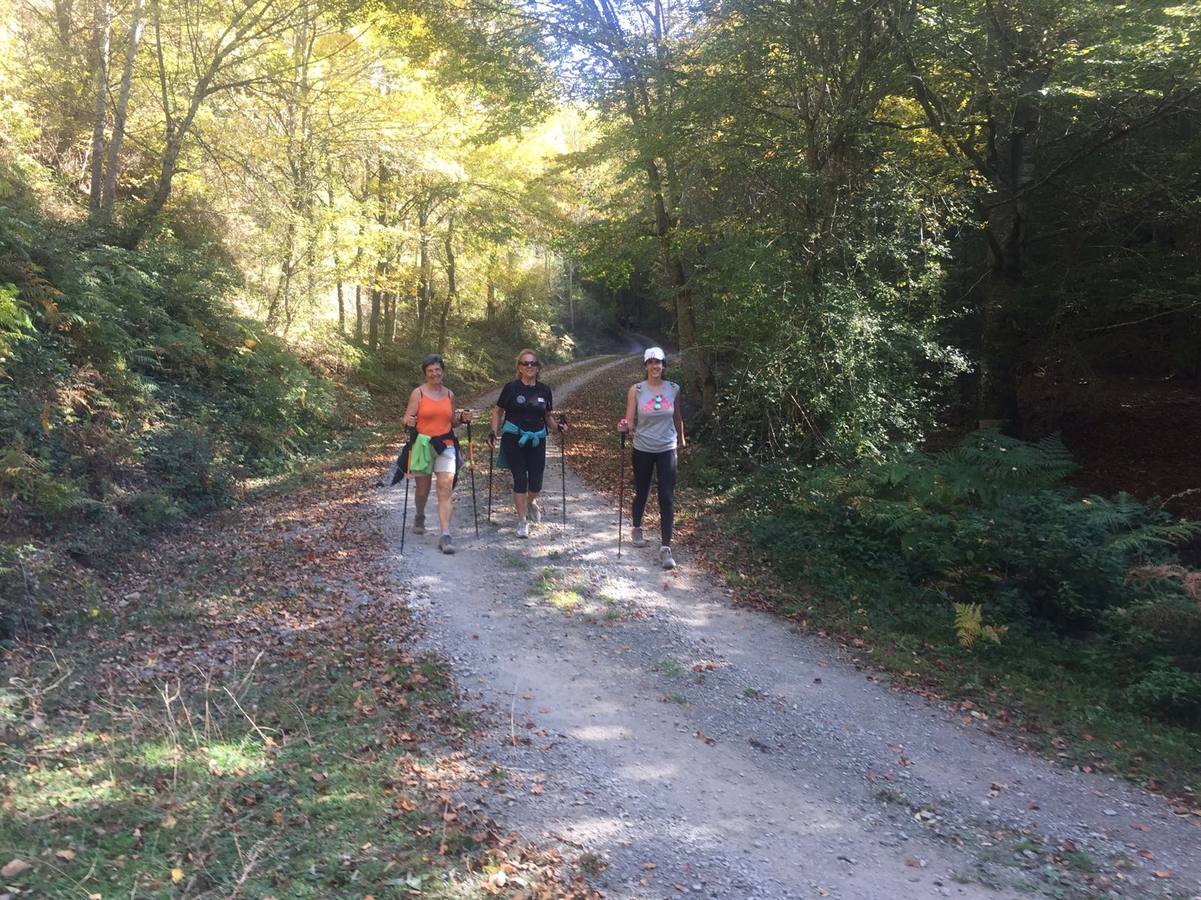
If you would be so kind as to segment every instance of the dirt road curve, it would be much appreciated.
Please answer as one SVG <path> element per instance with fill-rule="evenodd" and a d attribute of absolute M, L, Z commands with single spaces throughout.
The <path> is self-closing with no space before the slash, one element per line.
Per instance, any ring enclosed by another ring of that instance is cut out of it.
<path fill-rule="evenodd" d="M 559 525 L 559 448 L 551 446 L 545 506 L 548 522 L 520 541 L 498 476 L 493 521 L 476 539 L 470 527 L 470 485 L 460 484 L 456 537 L 460 552 L 451 558 L 435 551 L 436 534 L 409 538 L 395 569 L 424 617 L 427 645 L 450 658 L 468 705 L 481 711 L 489 733 L 471 756 L 494 785 L 466 797 L 505 825 L 540 843 L 556 843 L 596 868 L 595 885 L 611 897 L 884 898 L 1051 896 L 1201 897 L 1201 830 L 1159 799 L 1110 778 L 1063 771 L 991 739 L 950 711 L 888 687 L 885 678 L 858 669 L 827 642 L 793 633 L 786 622 L 733 606 L 726 591 L 689 567 L 686 551 L 676 574 L 657 569 L 657 547 L 626 550 L 617 560 L 616 511 L 568 474 L 568 526 Z M 610 360 L 561 371 L 549 380 L 561 402 Z M 380 492 L 398 552 L 402 490 Z"/>

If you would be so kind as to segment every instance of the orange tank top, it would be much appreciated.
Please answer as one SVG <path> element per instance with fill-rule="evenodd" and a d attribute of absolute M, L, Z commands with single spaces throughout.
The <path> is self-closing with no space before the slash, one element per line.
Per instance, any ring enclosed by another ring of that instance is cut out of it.
<path fill-rule="evenodd" d="M 451 426 L 453 411 L 451 396 L 449 392 L 440 400 L 432 399 L 419 389 L 419 400 L 417 412 L 417 423 L 416 428 L 418 433 L 432 437 L 438 437 L 446 434 L 452 430 Z"/>

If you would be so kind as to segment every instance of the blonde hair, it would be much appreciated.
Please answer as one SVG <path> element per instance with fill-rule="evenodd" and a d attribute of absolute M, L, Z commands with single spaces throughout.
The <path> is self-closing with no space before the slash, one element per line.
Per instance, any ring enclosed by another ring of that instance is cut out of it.
<path fill-rule="evenodd" d="M 539 354 L 534 350 L 526 348 L 519 351 L 515 358 L 515 366 L 516 374 L 520 376 L 522 369 L 521 362 L 522 358 L 528 355 L 533 356 L 535 360 L 539 363 L 539 372 L 541 365 L 541 360 Z M 536 373 L 535 380 L 538 380 Z"/>

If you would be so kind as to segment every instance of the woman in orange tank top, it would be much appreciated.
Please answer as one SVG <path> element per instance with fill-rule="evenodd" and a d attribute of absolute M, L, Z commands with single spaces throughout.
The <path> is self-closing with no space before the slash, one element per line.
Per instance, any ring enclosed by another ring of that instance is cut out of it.
<path fill-rule="evenodd" d="M 453 487 L 457 462 L 457 443 L 452 427 L 472 421 L 472 410 L 454 408 L 454 393 L 443 385 L 444 364 L 440 356 L 432 354 L 421 363 L 426 382 L 411 392 L 404 414 L 404 424 L 418 433 L 430 437 L 435 450 L 433 477 L 437 484 L 437 508 L 441 532 L 437 546 L 441 552 L 451 554 L 455 552 L 451 536 L 451 524 L 453 508 Z M 431 487 L 431 476 L 415 475 L 415 499 L 414 534 L 425 533 L 425 509 Z"/>

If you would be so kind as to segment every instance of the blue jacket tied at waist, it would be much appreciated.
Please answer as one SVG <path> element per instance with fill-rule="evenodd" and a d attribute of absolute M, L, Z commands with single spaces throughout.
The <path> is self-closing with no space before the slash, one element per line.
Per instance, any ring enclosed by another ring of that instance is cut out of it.
<path fill-rule="evenodd" d="M 534 446 L 540 445 L 547 435 L 547 430 L 544 425 L 539 431 L 526 431 L 521 429 L 516 425 L 510 421 L 506 421 L 502 429 L 502 434 L 515 434 L 520 435 L 518 442 L 518 446 L 523 446 L 532 441 Z"/>

